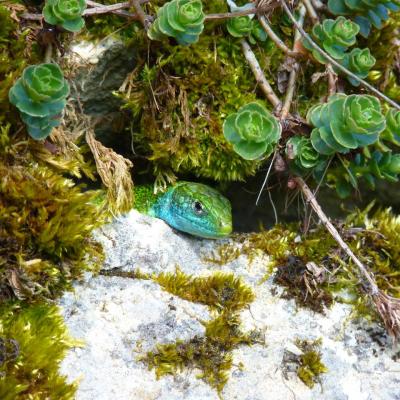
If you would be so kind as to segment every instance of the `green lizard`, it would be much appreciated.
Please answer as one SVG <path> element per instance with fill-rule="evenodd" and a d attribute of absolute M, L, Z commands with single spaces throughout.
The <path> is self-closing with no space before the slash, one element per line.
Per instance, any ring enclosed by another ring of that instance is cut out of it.
<path fill-rule="evenodd" d="M 174 228 L 181 231 L 200 237 L 214 239 L 228 236 L 232 231 L 232 219 L 230 202 L 216 190 L 204 184 L 190 182 L 180 181 L 161 195 L 152 195 L 149 191 L 150 187 L 140 187 L 135 190 L 135 207 L 140 211 L 161 219 Z"/>

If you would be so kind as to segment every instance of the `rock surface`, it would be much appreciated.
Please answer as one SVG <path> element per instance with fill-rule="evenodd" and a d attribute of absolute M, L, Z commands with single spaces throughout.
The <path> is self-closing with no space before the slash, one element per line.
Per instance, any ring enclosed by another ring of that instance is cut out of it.
<path fill-rule="evenodd" d="M 296 308 L 294 301 L 280 298 L 281 289 L 274 286 L 272 279 L 259 283 L 265 272 L 266 256 L 260 256 L 251 262 L 244 256 L 222 267 L 204 260 L 222 242 L 196 239 L 174 231 L 162 221 L 132 211 L 97 232 L 97 239 L 103 244 L 107 257 L 103 269 L 119 268 L 125 271 L 159 272 L 174 271 L 177 265 L 185 272 L 197 276 L 204 276 L 219 270 L 232 272 L 241 277 L 253 288 L 257 298 L 241 315 L 244 329 L 258 329 L 265 335 L 265 344 L 239 347 L 234 353 L 234 366 L 230 372 L 230 378 L 222 393 L 224 400 L 284 400 L 288 399 L 365 400 L 373 399 L 390 400 L 400 399 L 400 376 L 399 349 L 393 349 L 389 340 L 378 325 L 350 322 L 350 306 L 337 303 L 324 315 Z M 149 371 L 140 358 L 159 343 L 172 343 L 179 339 L 186 340 L 204 333 L 204 327 L 199 321 L 211 319 L 207 307 L 189 302 L 165 292 L 155 282 L 139 279 L 87 275 L 84 281 L 76 284 L 74 293 L 66 293 L 59 303 L 72 336 L 85 342 L 83 346 L 71 350 L 63 362 L 61 370 L 71 381 L 79 379 L 78 400 L 124 400 L 128 399 L 153 400 L 218 400 L 217 392 L 196 376 L 199 371 L 186 369 L 175 376 L 167 376 L 156 379 L 154 371 Z M 329 371 L 321 376 L 321 383 L 310 389 L 301 382 L 296 374 L 284 360 L 288 353 L 300 352 L 294 343 L 297 338 L 313 340 L 322 337 L 322 359 Z"/>

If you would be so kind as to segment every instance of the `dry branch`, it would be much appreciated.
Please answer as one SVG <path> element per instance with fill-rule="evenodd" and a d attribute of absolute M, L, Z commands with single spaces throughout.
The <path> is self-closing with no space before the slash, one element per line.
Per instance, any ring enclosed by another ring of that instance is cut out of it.
<path fill-rule="evenodd" d="M 281 107 L 281 102 L 277 96 L 269 83 L 266 78 L 254 54 L 246 40 L 242 38 L 241 43 L 244 55 L 255 77 L 257 82 L 266 96 L 273 106 L 277 109 Z"/>
<path fill-rule="evenodd" d="M 301 56 L 301 53 L 292 50 L 288 47 L 286 45 L 275 33 L 270 26 L 264 16 L 259 15 L 258 18 L 259 21 L 264 30 L 269 37 L 277 46 L 279 48 L 286 54 L 293 57 L 297 57 Z"/>
<path fill-rule="evenodd" d="M 344 241 L 336 229 L 323 211 L 312 192 L 304 180 L 300 177 L 293 178 L 304 195 L 307 201 L 318 216 L 323 224 L 335 240 L 357 267 L 362 278 L 366 280 L 366 284 L 362 285 L 364 291 L 371 297 L 388 333 L 395 339 L 400 338 L 400 300 L 390 296 L 384 293 L 379 289 L 373 276 L 356 256 L 350 248 Z"/>
<path fill-rule="evenodd" d="M 290 71 L 289 81 L 283 106 L 281 112 L 280 118 L 283 120 L 287 117 L 290 111 L 290 107 L 292 103 L 293 98 L 296 84 L 295 86 L 298 71 L 300 67 L 299 63 L 297 61 L 293 63 L 291 73 Z M 294 39 L 293 48 L 292 52 L 297 53 L 296 49 L 298 48 L 301 38 L 300 31 L 296 30 Z M 299 25 L 303 26 L 306 10 L 303 4 L 300 8 Z"/>

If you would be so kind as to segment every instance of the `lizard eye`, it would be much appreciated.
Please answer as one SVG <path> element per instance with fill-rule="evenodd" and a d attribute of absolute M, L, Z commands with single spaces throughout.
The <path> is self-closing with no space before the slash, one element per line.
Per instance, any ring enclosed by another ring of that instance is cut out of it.
<path fill-rule="evenodd" d="M 196 201 L 193 202 L 192 207 L 195 213 L 200 215 L 203 214 L 204 211 L 202 203 L 196 200 Z"/>

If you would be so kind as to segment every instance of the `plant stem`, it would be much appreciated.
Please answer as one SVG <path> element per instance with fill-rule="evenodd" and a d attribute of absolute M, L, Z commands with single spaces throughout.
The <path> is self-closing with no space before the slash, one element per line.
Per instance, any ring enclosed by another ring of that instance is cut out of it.
<path fill-rule="evenodd" d="M 348 245 L 344 241 L 336 229 L 323 211 L 316 199 L 314 195 L 306 183 L 301 177 L 295 177 L 294 179 L 296 183 L 299 187 L 304 195 L 307 201 L 311 206 L 316 213 L 323 224 L 329 232 L 339 245 L 345 252 L 353 261 L 358 268 L 361 273 L 365 278 L 368 282 L 370 286 L 369 290 L 369 294 L 373 296 L 378 294 L 379 289 L 372 275 L 368 272 L 366 268 L 362 263 L 355 255 Z"/>
<path fill-rule="evenodd" d="M 276 8 L 278 4 L 279 3 L 273 3 L 275 4 L 270 4 L 266 6 L 257 7 L 245 10 L 236 11 L 224 13 L 208 14 L 205 17 L 205 21 L 209 20 L 228 19 L 243 16 L 255 14 L 263 14 Z"/>
<path fill-rule="evenodd" d="M 44 58 L 44 62 L 47 63 L 51 63 L 53 47 L 51 43 L 49 43 L 46 47 Z"/>
<path fill-rule="evenodd" d="M 110 5 L 104 5 L 91 0 L 87 0 L 87 4 L 91 8 L 84 9 L 83 16 L 103 14 L 110 13 L 134 19 L 138 19 L 138 15 L 124 10 L 123 9 L 132 7 L 131 2 L 123 2 Z M 20 15 L 20 17 L 27 20 L 35 20 L 40 21 L 44 18 L 42 14 L 24 13 Z M 140 0 L 141 5 L 142 4 L 146 3 L 150 0 Z"/>
<path fill-rule="evenodd" d="M 147 31 L 151 23 L 151 22 L 148 15 L 145 13 L 140 3 L 140 0 L 131 0 L 130 2 L 135 9 L 138 16 L 138 18 L 142 24 L 145 30 L 146 31 Z"/>
<path fill-rule="evenodd" d="M 311 0 L 302 0 L 302 2 L 306 8 L 309 15 L 313 23 L 313 24 L 317 24 L 319 22 L 319 18 L 318 15 L 315 10 L 313 4 L 309 1 Z"/>
<path fill-rule="evenodd" d="M 287 47 L 285 43 L 277 36 L 268 23 L 265 17 L 260 15 L 259 14 L 258 19 L 259 21 L 264 30 L 271 40 L 286 54 L 293 57 L 297 57 L 301 55 L 299 52 L 294 51 Z"/>
<path fill-rule="evenodd" d="M 241 39 L 240 43 L 241 43 L 244 55 L 255 77 L 257 82 L 260 86 L 267 98 L 275 108 L 281 108 L 281 102 L 273 90 L 271 86 L 267 80 L 254 54 L 249 45 L 245 39 Z"/>
<path fill-rule="evenodd" d="M 379 97 L 400 111 L 400 105 L 385 95 L 377 89 L 344 67 L 328 54 L 318 46 L 304 30 L 297 22 L 289 8 L 284 0 L 279 0 L 284 10 L 298 30 L 299 30 L 302 36 L 306 38 L 314 49 L 316 50 L 335 66 L 343 72 L 356 80 L 360 82 L 360 84 L 368 89 L 374 93 Z"/>
<path fill-rule="evenodd" d="M 293 62 L 292 69 L 290 73 L 288 86 L 287 89 L 283 107 L 282 107 L 280 119 L 283 120 L 288 116 L 292 102 L 294 93 L 296 80 L 298 71 L 300 67 L 299 62 Z M 294 39 L 293 48 L 293 52 L 297 53 L 296 50 L 301 40 L 301 36 L 300 31 L 296 30 Z M 300 15 L 298 21 L 300 26 L 303 26 L 305 17 L 306 9 L 303 4 L 300 8 Z"/>

